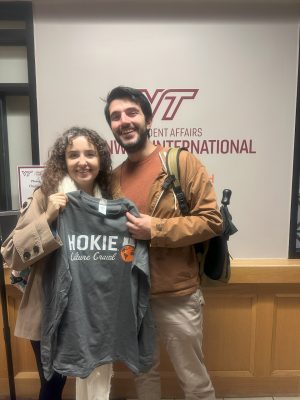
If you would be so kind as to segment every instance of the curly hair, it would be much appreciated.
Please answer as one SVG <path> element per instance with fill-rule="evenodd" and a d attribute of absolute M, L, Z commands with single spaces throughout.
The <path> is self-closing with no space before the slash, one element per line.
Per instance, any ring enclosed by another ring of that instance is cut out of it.
<path fill-rule="evenodd" d="M 100 169 L 95 181 L 99 186 L 102 194 L 104 198 L 111 199 L 112 197 L 111 181 L 112 167 L 111 156 L 106 141 L 100 137 L 100 135 L 95 131 L 86 128 L 72 127 L 63 133 L 55 142 L 49 153 L 49 158 L 45 165 L 45 169 L 42 178 L 41 191 L 47 196 L 56 192 L 61 181 L 67 174 L 67 167 L 65 157 L 67 146 L 77 137 L 86 137 L 89 142 L 95 146 L 100 157 Z"/>

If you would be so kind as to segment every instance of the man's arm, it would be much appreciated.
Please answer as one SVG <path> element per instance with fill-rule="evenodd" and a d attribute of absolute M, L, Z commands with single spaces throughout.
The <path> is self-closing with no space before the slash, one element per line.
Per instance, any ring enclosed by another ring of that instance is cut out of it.
<path fill-rule="evenodd" d="M 175 247 L 188 246 L 203 241 L 207 240 L 221 233 L 223 225 L 222 218 L 217 203 L 214 189 L 205 168 L 198 159 L 188 152 L 182 152 L 180 158 L 181 185 L 186 197 L 190 210 L 190 216 L 181 216 L 179 208 L 174 209 L 173 205 L 164 210 L 164 214 L 169 214 L 169 218 L 160 218 L 155 215 L 155 211 L 153 217 L 143 214 L 138 219 L 128 214 L 128 227 L 130 232 L 135 239 L 151 240 L 151 246 L 158 247 Z"/>

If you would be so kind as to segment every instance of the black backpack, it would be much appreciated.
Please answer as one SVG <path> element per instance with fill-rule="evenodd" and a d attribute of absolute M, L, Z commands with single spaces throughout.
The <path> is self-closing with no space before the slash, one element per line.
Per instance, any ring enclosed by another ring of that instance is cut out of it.
<path fill-rule="evenodd" d="M 199 273 L 202 285 L 209 284 L 224 283 L 228 283 L 230 276 L 230 261 L 231 257 L 228 248 L 228 244 L 229 236 L 238 231 L 232 222 L 232 219 L 227 207 L 230 204 L 231 190 L 225 189 L 223 192 L 222 204 L 220 210 L 223 220 L 223 233 L 209 240 L 195 244 L 194 246 L 199 264 Z M 185 195 L 182 190 L 180 183 L 179 158 L 180 152 L 186 149 L 177 148 L 173 148 L 168 150 L 166 157 L 166 165 L 168 176 L 162 188 L 165 190 L 171 186 L 177 198 L 182 215 L 189 215 L 189 209 Z"/>

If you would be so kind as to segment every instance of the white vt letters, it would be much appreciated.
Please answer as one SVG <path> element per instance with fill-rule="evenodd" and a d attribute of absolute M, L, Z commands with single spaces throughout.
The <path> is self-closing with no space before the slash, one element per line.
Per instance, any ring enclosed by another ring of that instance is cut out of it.
<path fill-rule="evenodd" d="M 118 236 L 96 235 L 68 235 L 69 249 L 70 251 L 75 250 L 101 250 L 116 251 L 118 250 L 117 245 Z"/>

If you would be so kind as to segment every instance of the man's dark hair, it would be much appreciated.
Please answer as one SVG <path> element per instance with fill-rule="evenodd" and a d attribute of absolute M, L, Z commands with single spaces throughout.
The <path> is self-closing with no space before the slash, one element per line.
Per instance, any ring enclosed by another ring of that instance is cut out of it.
<path fill-rule="evenodd" d="M 109 112 L 109 108 L 112 101 L 118 99 L 122 99 L 126 98 L 129 99 L 140 106 L 142 110 L 145 117 L 146 122 L 152 121 L 152 111 L 151 106 L 148 100 L 144 94 L 140 90 L 128 87 L 118 86 L 111 91 L 107 96 L 105 110 L 104 108 L 105 117 L 109 125 L 111 126 L 111 121 Z"/>

